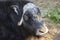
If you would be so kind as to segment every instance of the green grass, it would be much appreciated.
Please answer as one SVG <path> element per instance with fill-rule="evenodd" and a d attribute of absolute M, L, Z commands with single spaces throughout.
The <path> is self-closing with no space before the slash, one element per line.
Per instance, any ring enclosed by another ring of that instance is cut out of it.
<path fill-rule="evenodd" d="M 41 12 L 41 16 L 44 17 L 47 15 L 49 15 L 46 17 L 50 19 L 55 23 L 60 23 L 60 5 L 58 3 L 56 6 L 50 7 L 47 9 L 42 10 Z"/>
<path fill-rule="evenodd" d="M 48 17 L 53 21 L 57 23 L 60 23 L 60 5 L 56 5 L 55 7 L 52 7 L 48 9 Z"/>

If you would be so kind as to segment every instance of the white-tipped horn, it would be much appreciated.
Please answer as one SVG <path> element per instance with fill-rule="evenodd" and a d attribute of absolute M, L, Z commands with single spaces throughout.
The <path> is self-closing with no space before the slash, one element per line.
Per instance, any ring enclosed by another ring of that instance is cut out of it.
<path fill-rule="evenodd" d="M 18 9 L 20 8 L 16 5 L 11 5 L 12 9 L 13 8 L 17 15 L 19 15 L 17 9 Z M 18 26 L 21 26 L 23 21 L 23 15 L 22 13 L 22 18 L 21 19 L 18 23 Z"/>
<path fill-rule="evenodd" d="M 16 5 L 11 5 L 12 9 L 13 8 L 17 15 L 18 15 L 18 10 L 17 12 L 18 6 Z"/>
<path fill-rule="evenodd" d="M 21 26 L 23 21 L 23 16 L 20 21 L 19 23 L 18 21 L 18 26 Z"/>

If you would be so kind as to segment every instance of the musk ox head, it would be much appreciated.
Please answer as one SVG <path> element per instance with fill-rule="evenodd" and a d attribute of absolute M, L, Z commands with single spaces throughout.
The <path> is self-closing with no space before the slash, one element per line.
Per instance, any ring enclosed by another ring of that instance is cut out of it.
<path fill-rule="evenodd" d="M 24 25 L 22 26 L 29 31 L 32 31 L 30 32 L 35 33 L 33 34 L 39 36 L 47 33 L 48 31 L 48 30 L 47 26 L 46 26 L 44 21 L 41 16 L 40 10 L 39 9 L 35 4 L 31 3 L 26 3 L 28 4 L 24 5 L 23 9 L 23 13 L 21 19 L 18 23 L 18 26 Z M 17 9 L 19 9 L 19 7 L 15 5 L 10 6 L 13 7 L 13 8 L 15 12 L 15 14 L 16 12 L 18 16 L 19 14 L 19 13 Z"/>
<path fill-rule="evenodd" d="M 27 3 L 23 8 L 23 13 L 22 18 L 18 25 L 19 25 L 23 24 L 24 28 L 25 28 L 33 32 L 34 34 L 39 36 L 47 33 L 48 31 L 48 29 L 46 25 L 45 24 L 44 20 L 42 20 L 40 11 L 38 7 L 32 3 Z"/>

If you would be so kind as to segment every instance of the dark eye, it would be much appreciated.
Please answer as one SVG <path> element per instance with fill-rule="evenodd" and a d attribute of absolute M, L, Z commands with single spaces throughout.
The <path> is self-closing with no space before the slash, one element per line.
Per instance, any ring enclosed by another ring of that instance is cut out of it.
<path fill-rule="evenodd" d="M 28 16 L 26 15 L 23 16 L 24 20 L 28 21 L 26 20 L 28 20 Z"/>

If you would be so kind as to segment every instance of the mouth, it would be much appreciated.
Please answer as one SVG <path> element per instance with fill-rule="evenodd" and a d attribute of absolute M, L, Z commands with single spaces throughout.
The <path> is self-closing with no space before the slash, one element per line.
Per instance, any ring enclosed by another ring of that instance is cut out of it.
<path fill-rule="evenodd" d="M 37 29 L 36 34 L 38 36 L 44 35 L 44 34 L 48 33 L 48 29 L 44 23 L 44 27 L 43 27 L 39 29 Z"/>

